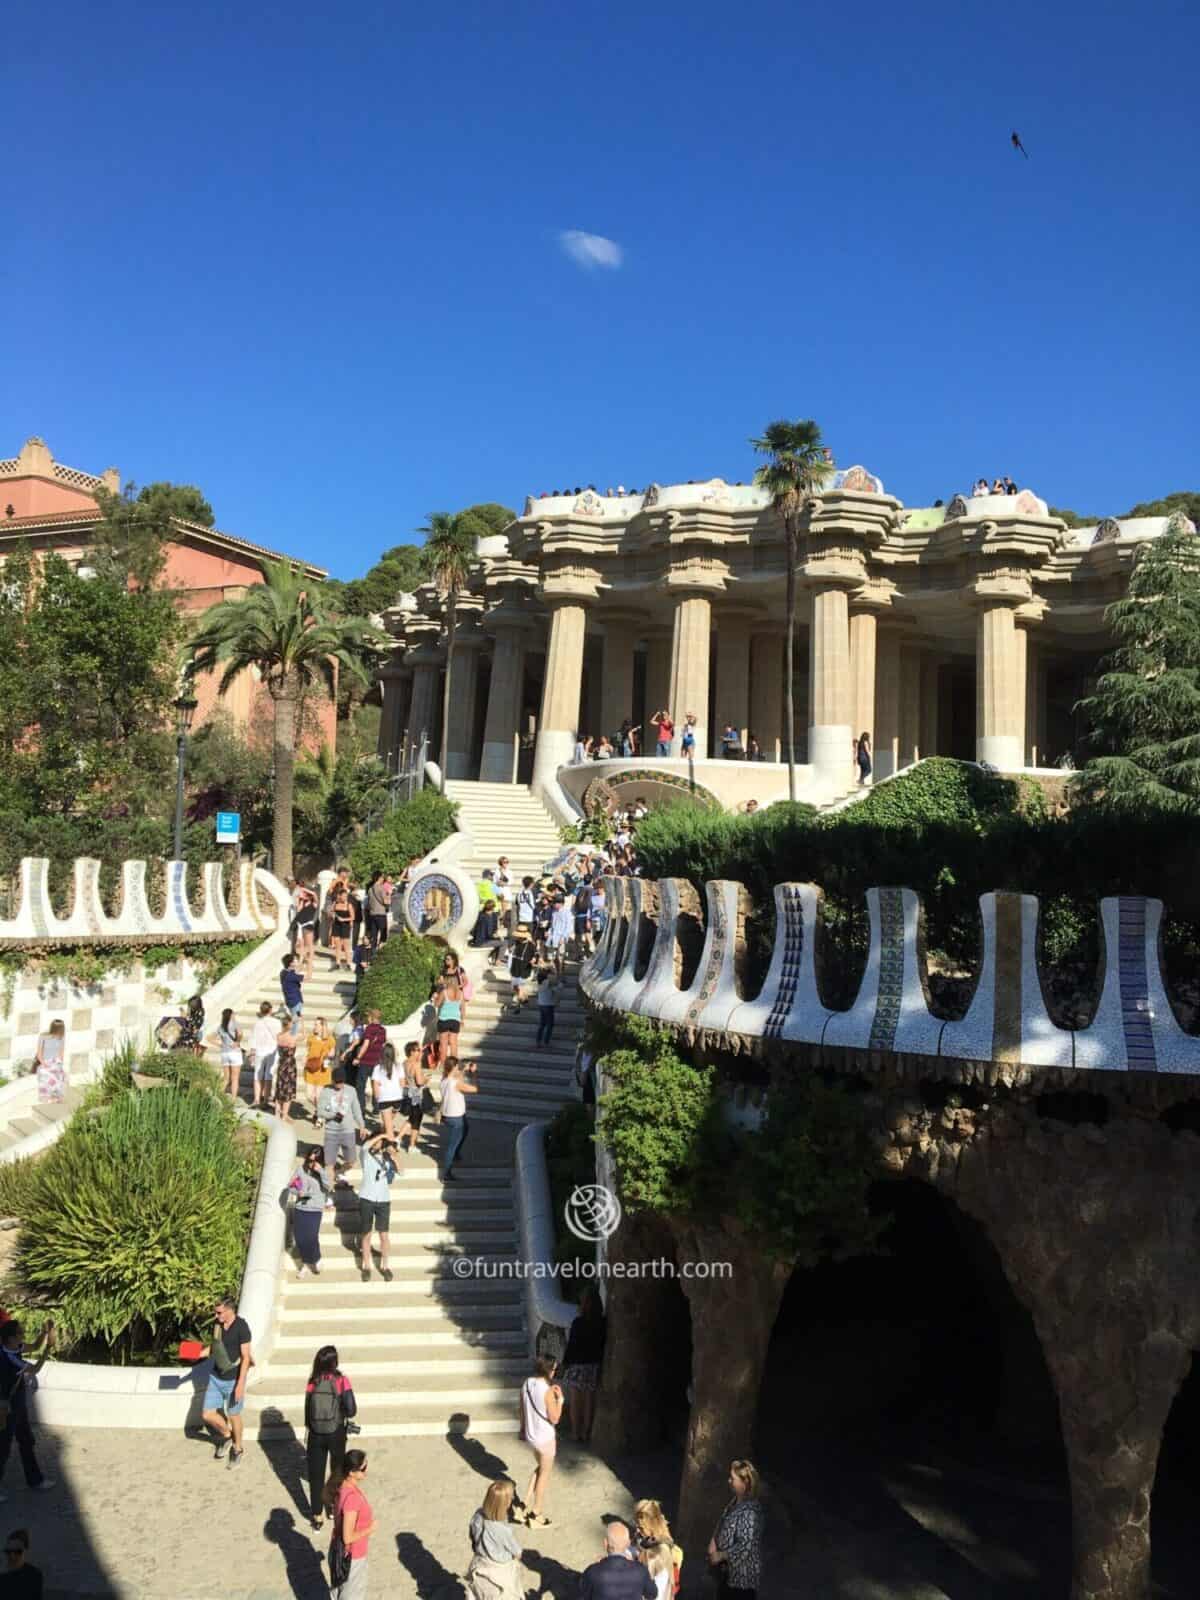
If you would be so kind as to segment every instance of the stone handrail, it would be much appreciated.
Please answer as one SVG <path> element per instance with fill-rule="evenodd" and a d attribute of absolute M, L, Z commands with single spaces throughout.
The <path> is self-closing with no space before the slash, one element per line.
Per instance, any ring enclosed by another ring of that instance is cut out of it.
<path fill-rule="evenodd" d="M 556 1231 L 544 1143 L 547 1124 L 537 1121 L 522 1128 L 517 1137 L 515 1149 L 515 1178 L 520 1260 L 523 1264 L 526 1323 L 531 1356 L 538 1354 L 538 1339 L 544 1326 L 568 1331 L 579 1309 L 560 1294 L 557 1277 L 551 1272 L 556 1259 Z"/>
<path fill-rule="evenodd" d="M 49 890 L 49 860 L 26 857 L 20 863 L 20 896 L 15 916 L 0 920 L 0 944 L 105 943 L 166 939 L 174 943 L 251 935 L 277 929 L 287 914 L 287 894 L 277 879 L 247 860 L 240 864 L 240 906 L 234 914 L 224 892 L 224 866 L 217 861 L 203 864 L 204 908 L 194 913 L 187 892 L 188 863 L 177 860 L 165 862 L 165 909 L 161 917 L 152 914 L 146 895 L 147 861 L 130 859 L 123 863 L 120 910 L 114 917 L 107 913 L 99 890 L 100 861 L 81 857 L 74 862 L 72 905 L 67 917 L 55 915 Z M 260 890 L 266 903 L 260 904 Z"/>
<path fill-rule="evenodd" d="M 581 989 L 595 1007 L 630 1012 L 724 1042 L 732 1049 L 758 1049 L 765 1040 L 851 1050 L 868 1060 L 883 1053 L 936 1059 L 943 1064 L 937 1076 L 1018 1084 L 1042 1075 L 1083 1070 L 1200 1075 L 1200 1040 L 1181 1029 L 1169 1004 L 1157 953 L 1163 902 L 1141 897 L 1112 897 L 1100 901 L 1104 946 L 1104 972 L 1099 1004 L 1087 1028 L 1061 1028 L 1048 1016 L 1036 956 L 1038 897 L 1000 890 L 980 897 L 984 957 L 967 1014 L 956 1022 L 935 1017 L 927 1004 L 920 896 L 906 887 L 867 890 L 871 942 L 859 991 L 848 1011 L 834 1011 L 820 1000 L 815 952 L 821 890 L 813 884 L 785 883 L 775 886 L 776 934 L 769 971 L 758 995 L 745 996 L 739 984 L 750 898 L 742 884 L 724 879 L 707 883 L 704 946 L 689 987 L 679 988 L 681 920 L 698 935 L 700 901 L 687 880 L 606 879 L 611 914 L 603 939 L 580 975 Z"/>

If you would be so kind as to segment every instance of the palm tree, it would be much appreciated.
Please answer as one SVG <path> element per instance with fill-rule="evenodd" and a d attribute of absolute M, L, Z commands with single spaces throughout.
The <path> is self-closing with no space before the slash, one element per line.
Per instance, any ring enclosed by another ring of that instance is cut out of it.
<path fill-rule="evenodd" d="M 316 687 L 334 695 L 339 670 L 353 678 L 367 679 L 369 666 L 386 650 L 389 640 L 364 618 L 343 617 L 332 611 L 315 581 L 289 562 L 263 558 L 264 583 L 250 588 L 243 598 L 222 601 L 206 613 L 186 648 L 188 674 L 222 669 L 218 692 L 224 694 L 241 672 L 257 668 L 273 702 L 273 759 L 274 763 L 273 870 L 284 879 L 292 874 L 295 764 L 301 702 Z"/>
<path fill-rule="evenodd" d="M 446 600 L 447 644 L 446 667 L 444 680 L 440 756 L 441 789 L 445 789 L 458 595 L 467 585 L 479 538 L 501 532 L 515 520 L 515 513 L 497 503 L 482 503 L 455 514 L 436 512 L 429 515 L 427 525 L 419 530 L 426 542 L 420 554 L 422 574 L 434 584 Z"/>
<path fill-rule="evenodd" d="M 467 584 L 476 541 L 462 525 L 462 517 L 445 512 L 429 513 L 427 525 L 418 530 L 427 540 L 419 558 L 423 575 L 435 585 L 446 601 L 447 650 L 444 679 L 440 755 L 440 786 L 443 793 L 445 788 L 458 595 Z"/>
<path fill-rule="evenodd" d="M 762 436 L 749 441 L 756 452 L 771 458 L 768 464 L 756 470 L 754 483 L 768 491 L 785 528 L 787 554 L 786 597 L 787 627 L 785 650 L 785 690 L 789 799 L 794 803 L 797 797 L 794 727 L 794 637 L 796 621 L 796 570 L 800 553 L 800 525 L 805 503 L 821 490 L 832 469 L 817 422 L 812 420 L 784 421 L 771 422 Z"/>

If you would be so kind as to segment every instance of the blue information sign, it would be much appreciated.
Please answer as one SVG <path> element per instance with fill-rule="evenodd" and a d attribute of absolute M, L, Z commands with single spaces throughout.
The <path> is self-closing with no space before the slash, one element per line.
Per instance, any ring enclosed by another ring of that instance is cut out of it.
<path fill-rule="evenodd" d="M 240 840 L 240 813 L 232 812 L 218 812 L 216 818 L 216 844 L 237 844 Z"/>

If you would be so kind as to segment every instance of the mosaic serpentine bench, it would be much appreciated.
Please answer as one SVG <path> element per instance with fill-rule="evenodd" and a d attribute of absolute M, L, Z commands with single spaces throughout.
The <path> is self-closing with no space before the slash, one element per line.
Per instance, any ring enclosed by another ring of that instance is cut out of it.
<path fill-rule="evenodd" d="M 100 861 L 84 857 L 75 861 L 70 909 L 65 917 L 56 915 L 49 890 L 49 861 L 43 858 L 24 858 L 20 863 L 19 898 L 14 916 L 0 920 L 0 946 L 19 944 L 146 942 L 148 937 L 176 942 L 253 935 L 276 928 L 282 912 L 270 892 L 260 905 L 255 865 L 247 860 L 240 863 L 238 911 L 232 911 L 224 891 L 224 866 L 218 862 L 207 862 L 200 868 L 204 890 L 202 911 L 193 910 L 188 893 L 188 864 L 182 861 L 167 861 L 163 914 L 153 915 L 146 893 L 147 861 L 130 859 L 123 863 L 118 913 L 109 916 L 100 893 Z"/>
<path fill-rule="evenodd" d="M 689 985 L 681 989 L 685 936 L 698 938 L 700 902 L 691 883 L 678 879 L 651 880 L 605 879 L 611 916 L 599 946 L 580 974 L 581 989 L 596 1008 L 645 1016 L 736 1050 L 761 1048 L 764 1041 L 918 1058 L 943 1063 L 933 1076 L 1016 1084 L 1085 1070 L 1129 1073 L 1200 1074 L 1200 1039 L 1183 1032 L 1168 1002 L 1157 950 L 1163 903 L 1137 896 L 1101 900 L 1105 968 L 1099 1003 L 1090 1025 L 1077 1031 L 1058 1027 L 1047 1013 L 1036 958 L 1037 896 L 998 891 L 980 897 L 983 949 L 980 974 L 966 1015 L 959 1021 L 940 1020 L 930 1010 L 926 991 L 920 898 L 912 889 L 875 887 L 867 892 L 871 939 L 864 974 L 855 1002 L 845 1011 L 832 1011 L 820 999 L 815 953 L 821 890 L 812 884 L 784 883 L 775 887 L 776 937 L 762 991 L 750 999 L 741 989 L 749 895 L 740 883 L 719 879 L 705 885 L 704 942 Z"/>

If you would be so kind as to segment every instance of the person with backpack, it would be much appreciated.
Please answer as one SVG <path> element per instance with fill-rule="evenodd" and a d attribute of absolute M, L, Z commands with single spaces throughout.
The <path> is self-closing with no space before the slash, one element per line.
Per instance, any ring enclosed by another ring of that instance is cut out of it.
<path fill-rule="evenodd" d="M 534 879 L 530 874 L 523 877 L 521 887 L 516 894 L 515 909 L 515 918 L 518 929 L 522 923 L 528 928 L 532 928 L 537 901 L 537 893 Z"/>
<path fill-rule="evenodd" d="M 537 955 L 537 947 L 530 935 L 529 926 L 522 921 L 518 926 L 509 959 L 509 969 L 512 988 L 510 1007 L 514 1014 L 519 1013 L 523 1005 L 524 986 L 532 975 L 534 963 Z"/>
<path fill-rule="evenodd" d="M 559 979 L 552 967 L 546 966 L 539 972 L 536 999 L 538 1011 L 538 1025 L 534 1049 L 550 1048 L 554 1026 L 559 984 Z"/>
<path fill-rule="evenodd" d="M 310 1516 L 313 1529 L 320 1530 L 323 1520 L 323 1500 L 327 1471 L 337 1476 L 343 1472 L 347 1436 L 346 1423 L 357 1415 L 357 1406 L 351 1382 L 339 1371 L 337 1347 L 326 1345 L 316 1352 L 305 1396 L 306 1458 L 310 1498 Z"/>

